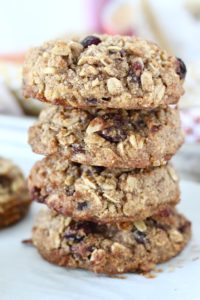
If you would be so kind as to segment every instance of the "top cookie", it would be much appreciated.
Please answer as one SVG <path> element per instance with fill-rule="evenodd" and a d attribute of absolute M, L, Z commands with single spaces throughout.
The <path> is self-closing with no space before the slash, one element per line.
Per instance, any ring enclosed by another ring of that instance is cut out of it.
<path fill-rule="evenodd" d="M 82 108 L 94 107 L 103 108 L 142 109 L 149 109 L 167 105 L 177 103 L 184 91 L 182 86 L 186 73 L 186 69 L 185 65 L 181 59 L 169 55 L 155 44 L 141 39 L 137 37 L 119 36 L 97 35 L 93 36 L 88 36 L 84 39 L 80 41 L 70 40 L 71 41 L 61 40 L 47 42 L 43 46 L 31 49 L 27 54 L 23 71 L 23 81 L 24 97 L 33 97 L 46 102 L 66 106 Z"/>

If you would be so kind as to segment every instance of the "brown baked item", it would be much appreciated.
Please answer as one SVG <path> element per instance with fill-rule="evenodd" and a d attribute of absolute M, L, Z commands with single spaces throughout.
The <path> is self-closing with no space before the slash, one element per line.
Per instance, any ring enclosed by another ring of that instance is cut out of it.
<path fill-rule="evenodd" d="M 182 144 L 184 140 L 180 122 L 179 112 L 177 108 L 168 108 L 150 111 L 104 110 L 95 110 L 85 111 L 76 109 L 68 110 L 61 107 L 51 106 L 42 112 L 37 122 L 29 131 L 29 141 L 34 152 L 46 155 L 57 153 L 79 163 L 90 165 L 96 165 L 108 167 L 131 168 L 145 168 L 151 166 L 158 166 L 166 163 Z"/>
<path fill-rule="evenodd" d="M 187 219 L 173 210 L 174 209 L 170 209 L 159 214 L 161 215 L 155 215 L 143 221 L 132 223 L 125 223 L 101 225 L 90 222 L 76 222 L 70 218 L 66 218 L 51 211 L 41 211 L 33 228 L 33 233 L 32 237 L 33 243 L 43 257 L 43 258 L 52 263 L 69 268 L 81 268 L 90 270 L 99 273 L 113 274 L 129 272 L 149 271 L 158 263 L 168 260 L 178 254 L 184 248 L 191 236 L 191 224 Z"/>
<path fill-rule="evenodd" d="M 169 55 L 155 44 L 137 37 L 100 35 L 89 36 L 80 41 L 68 40 L 60 40 L 47 42 L 40 47 L 33 48 L 27 53 L 23 71 L 23 88 L 25 97 L 32 97 L 52 104 L 82 108 L 94 107 L 103 108 L 144 109 L 150 109 L 169 104 L 176 104 L 183 92 L 183 83 L 186 73 L 186 69 L 185 65 L 181 59 Z"/>
<path fill-rule="evenodd" d="M 51 208 L 64 215 L 69 216 L 77 220 L 82 220 L 95 221 L 103 223 L 141 220 L 171 205 L 175 205 L 179 200 L 180 195 L 177 174 L 171 165 L 156 168 L 140 170 L 118 169 L 110 169 L 99 167 L 93 167 L 81 165 L 66 160 L 58 155 L 54 155 L 46 158 L 36 163 L 31 172 L 28 181 L 29 189 L 33 199 L 46 204 Z"/>
<path fill-rule="evenodd" d="M 0 228 L 2 228 L 15 223 L 21 219 L 27 212 L 31 202 L 28 193 L 28 191 L 25 179 L 20 169 L 15 165 L 11 161 L 4 158 L 0 158 Z"/>

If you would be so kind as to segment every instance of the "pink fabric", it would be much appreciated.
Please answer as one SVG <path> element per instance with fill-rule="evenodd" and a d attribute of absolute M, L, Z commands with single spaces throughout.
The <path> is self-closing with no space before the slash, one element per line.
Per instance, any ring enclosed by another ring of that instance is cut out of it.
<path fill-rule="evenodd" d="M 182 110 L 181 112 L 181 116 L 182 124 L 184 131 L 186 135 L 186 142 L 193 143 L 191 142 L 196 142 L 200 143 L 200 108 L 198 107 L 194 108 L 193 108 Z"/>

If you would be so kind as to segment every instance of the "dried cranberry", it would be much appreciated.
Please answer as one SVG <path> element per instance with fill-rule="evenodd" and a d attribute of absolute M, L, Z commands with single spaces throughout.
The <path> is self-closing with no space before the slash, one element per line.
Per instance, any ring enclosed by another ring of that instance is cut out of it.
<path fill-rule="evenodd" d="M 132 63 L 132 70 L 136 76 L 139 76 L 137 77 L 141 76 L 143 70 L 143 66 L 140 62 L 136 61 L 137 62 Z"/>
<path fill-rule="evenodd" d="M 180 79 L 184 79 L 186 75 L 187 71 L 187 69 L 185 63 L 179 58 L 177 58 L 177 60 L 176 73 L 179 75 Z"/>
<path fill-rule="evenodd" d="M 98 132 L 98 135 L 102 137 L 106 140 L 110 142 L 117 143 L 126 139 L 127 136 L 125 130 L 123 130 L 123 129 L 119 127 L 119 128 L 112 126 L 114 127 L 110 127 Z"/>
<path fill-rule="evenodd" d="M 122 49 L 121 51 L 120 49 L 120 53 L 121 57 L 124 57 L 126 54 L 126 50 Z"/>
<path fill-rule="evenodd" d="M 83 40 L 81 42 L 82 46 L 85 48 L 89 47 L 91 45 L 99 45 L 97 44 L 101 43 L 101 39 L 95 36 L 88 36 Z"/>
<path fill-rule="evenodd" d="M 152 133 L 154 133 L 158 132 L 161 126 L 162 125 L 153 125 L 150 130 L 151 130 Z"/>
<path fill-rule="evenodd" d="M 85 201 L 83 202 L 78 202 L 77 205 L 77 209 L 81 211 L 87 208 L 88 207 L 88 203 Z"/>
<path fill-rule="evenodd" d="M 136 230 L 133 232 L 133 235 L 136 241 L 140 244 L 145 244 L 147 240 L 146 238 L 146 234 L 143 232 Z"/>
<path fill-rule="evenodd" d="M 168 208 L 164 209 L 158 212 L 159 217 L 165 217 L 165 218 L 170 216 L 171 212 L 171 209 L 166 209 Z"/>
<path fill-rule="evenodd" d="M 131 79 L 132 81 L 140 84 L 141 83 L 140 78 L 143 71 L 143 66 L 140 62 L 136 61 L 137 62 L 132 63 L 131 67 L 129 71 L 129 76 L 131 76 Z"/>

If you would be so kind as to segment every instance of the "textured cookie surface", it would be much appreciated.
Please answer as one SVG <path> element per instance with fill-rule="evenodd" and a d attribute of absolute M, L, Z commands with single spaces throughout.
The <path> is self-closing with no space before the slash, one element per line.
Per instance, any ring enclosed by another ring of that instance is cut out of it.
<path fill-rule="evenodd" d="M 90 222 L 77 222 L 49 211 L 42 211 L 39 215 L 33 229 L 33 243 L 44 258 L 50 262 L 66 267 L 75 268 L 83 268 L 100 273 L 113 274 L 138 271 L 147 271 L 152 269 L 156 263 L 160 263 L 173 257 L 179 253 L 187 243 L 191 234 L 190 222 L 181 215 L 172 210 L 164 211 L 161 215 L 154 216 L 143 221 L 132 223 L 123 223 L 112 225 L 100 225 Z"/>
<path fill-rule="evenodd" d="M 28 196 L 28 191 L 25 179 L 20 169 L 16 166 L 9 160 L 0 157 L 0 228 L 13 224 L 19 220 L 25 215 L 28 210 L 30 203 L 29 194 Z"/>
<path fill-rule="evenodd" d="M 64 215 L 73 217 L 78 220 L 91 220 L 103 223 L 120 221 L 139 220 L 143 219 L 171 205 L 175 205 L 179 200 L 179 195 L 178 178 L 175 171 L 171 165 L 155 168 L 148 170 L 110 169 L 86 166 L 69 162 L 58 155 L 48 157 L 36 163 L 31 172 L 29 178 L 29 188 L 33 199 L 46 204 L 51 208 Z"/>
<path fill-rule="evenodd" d="M 151 108 L 176 103 L 183 93 L 183 83 L 186 73 L 186 68 L 182 60 L 169 55 L 155 44 L 135 37 L 119 36 L 108 36 L 104 36 L 88 37 L 81 41 L 67 41 L 61 40 L 48 42 L 40 47 L 32 49 L 27 53 L 26 59 L 23 71 L 24 93 L 25 97 L 33 97 L 54 104 L 60 104 L 64 106 L 70 106 L 82 108 L 87 107 L 136 109 Z"/>
<path fill-rule="evenodd" d="M 89 111 L 76 109 L 70 110 L 61 107 L 51 106 L 41 113 L 39 120 L 29 131 L 29 141 L 34 152 L 47 155 L 59 152 L 71 160 L 84 164 L 110 167 L 131 168 L 145 168 L 149 166 L 158 166 L 166 163 L 177 150 L 183 142 L 183 134 L 181 128 L 179 116 L 179 112 L 177 108 L 169 108 L 149 111 L 119 110 L 112 109 L 108 110 L 101 110 L 93 109 Z"/>

